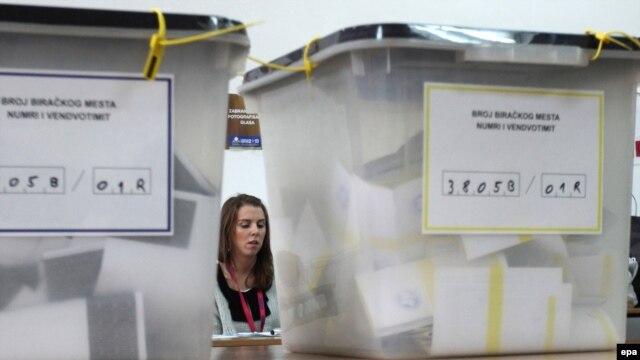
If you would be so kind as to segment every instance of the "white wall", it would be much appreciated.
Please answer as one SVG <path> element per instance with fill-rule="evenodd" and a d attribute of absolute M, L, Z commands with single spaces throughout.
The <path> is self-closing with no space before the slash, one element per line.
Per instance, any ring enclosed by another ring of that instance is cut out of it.
<path fill-rule="evenodd" d="M 640 0 L 567 0 L 545 1 L 523 0 L 407 0 L 385 1 L 357 0 L 323 0 L 319 1 L 297 0 L 67 0 L 25 0 L 19 2 L 24 4 L 146 11 L 156 6 L 165 12 L 184 13 L 198 13 L 224 16 L 244 22 L 265 21 L 260 25 L 250 28 L 248 32 L 252 45 L 251 54 L 268 61 L 303 45 L 315 35 L 326 35 L 347 26 L 385 22 L 424 23 L 505 29 L 568 33 L 581 33 L 588 28 L 601 31 L 622 30 L 640 37 Z M 263 172 L 264 164 L 260 152 L 234 152 L 225 154 L 225 177 L 223 185 L 223 197 L 237 192 L 246 192 L 266 198 Z M 639 160 L 633 171 L 637 174 L 633 192 L 640 202 L 640 161 Z M 232 93 L 239 86 L 241 80 L 237 78 L 230 83 Z M 254 179 L 247 178 L 244 174 L 253 174 Z M 252 68 L 257 65 L 249 62 L 247 68 Z M 636 137 L 640 137 L 640 132 L 636 132 Z M 13 3 L 1 0 L 0 3 Z"/>
<path fill-rule="evenodd" d="M 262 199 L 268 206 L 268 200 L 266 186 L 264 158 L 261 150 L 226 150 L 224 156 L 224 161 L 222 183 L 222 190 L 221 199 L 224 200 L 238 193 L 247 193 Z"/>

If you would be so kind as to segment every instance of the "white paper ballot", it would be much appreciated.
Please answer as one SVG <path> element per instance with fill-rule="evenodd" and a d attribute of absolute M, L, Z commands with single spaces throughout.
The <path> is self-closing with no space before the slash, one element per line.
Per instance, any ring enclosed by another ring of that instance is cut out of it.
<path fill-rule="evenodd" d="M 422 177 L 417 177 L 400 184 L 393 188 L 394 208 L 393 208 L 396 221 L 397 235 L 403 237 L 409 234 L 420 232 L 422 212 Z"/>
<path fill-rule="evenodd" d="M 537 235 L 530 240 L 505 250 L 505 254 L 511 267 L 566 267 L 569 255 L 564 241 L 562 236 L 558 235 Z"/>
<path fill-rule="evenodd" d="M 42 254 L 49 250 L 57 249 L 67 247 L 70 241 L 67 237 L 7 237 L 0 240 L 0 266 L 10 266 L 23 265 L 37 262 Z"/>
<path fill-rule="evenodd" d="M 394 205 L 393 190 L 362 181 L 354 181 L 357 191 L 361 197 L 360 212 L 362 219 L 367 226 L 362 228 L 363 235 L 368 238 L 387 239 L 395 239 L 398 235 L 398 231 L 394 211 Z"/>
<path fill-rule="evenodd" d="M 427 237 L 418 232 L 412 236 L 394 241 L 377 241 L 372 244 L 373 260 L 374 268 L 379 269 L 391 266 L 397 266 L 406 263 L 423 259 L 427 257 Z"/>
<path fill-rule="evenodd" d="M 27 308 L 35 306 L 40 306 L 47 303 L 47 295 L 44 284 L 40 284 L 36 289 L 32 289 L 27 286 L 23 286 L 19 291 L 13 298 L 6 306 L 2 311 L 12 311 L 23 308 Z"/>
<path fill-rule="evenodd" d="M 86 299 L 79 299 L 70 301 L 32 307 L 16 311 L 9 311 L 0 313 L 0 358 L 7 359 L 32 359 L 36 358 L 65 359 L 90 359 L 89 329 Z"/>
<path fill-rule="evenodd" d="M 428 292 L 427 280 L 423 270 L 422 262 L 412 262 L 375 271 L 359 274 L 356 279 L 360 296 L 366 308 L 369 319 L 378 337 L 395 334 L 432 324 L 432 307 Z"/>
<path fill-rule="evenodd" d="M 445 235 L 431 235 L 426 237 L 426 258 L 430 260 L 435 266 L 450 267 L 487 267 L 495 264 L 499 264 L 503 266 L 507 266 L 506 259 L 502 253 L 496 253 L 489 256 L 485 256 L 475 259 L 467 260 L 462 242 L 459 236 Z"/>
<path fill-rule="evenodd" d="M 495 266 L 491 268 L 437 268 L 435 274 L 434 331 L 432 351 L 434 356 L 493 353 L 501 351 L 543 351 L 555 348 L 556 344 L 566 342 L 569 327 L 559 322 L 567 319 L 566 311 L 571 305 L 570 288 L 562 283 L 562 268 L 507 268 Z M 460 347 L 460 334 L 464 334 L 465 347 Z"/>
<path fill-rule="evenodd" d="M 329 206 L 332 219 L 331 224 L 335 227 L 327 232 L 334 235 L 344 243 L 348 245 L 354 245 L 358 243 L 360 238 L 359 228 L 360 216 L 361 212 L 358 206 L 364 199 L 360 192 L 362 188 L 362 180 L 348 173 L 340 163 L 336 163 L 331 180 L 329 202 Z"/>
<path fill-rule="evenodd" d="M 518 245 L 531 239 L 531 236 L 509 235 L 461 235 L 467 259 L 473 259 L 497 252 Z"/>
<path fill-rule="evenodd" d="M 611 255 L 603 255 L 575 257 L 569 258 L 568 260 L 572 278 L 576 286 L 576 296 L 577 300 L 583 303 L 596 303 L 603 302 L 608 294 L 613 279 L 612 275 L 613 267 Z"/>
<path fill-rule="evenodd" d="M 359 179 L 353 183 L 359 193 L 363 198 L 361 212 L 364 216 L 367 226 L 362 229 L 366 236 L 378 239 L 389 239 L 394 240 L 406 238 L 409 234 L 420 233 L 422 206 L 421 178 L 416 178 L 392 187 L 385 187 L 365 182 Z"/>
<path fill-rule="evenodd" d="M 548 288 L 540 287 L 540 292 L 532 293 L 537 288 L 531 286 L 526 281 L 522 282 L 515 280 L 505 282 L 505 292 L 510 294 L 505 300 L 503 307 L 502 319 L 503 319 L 500 341 L 500 351 L 507 353 L 512 352 L 529 352 L 550 351 L 563 349 L 568 344 L 571 321 L 571 306 L 572 286 L 568 284 L 561 284 L 559 288 Z"/>
<path fill-rule="evenodd" d="M 610 348 L 614 348 L 617 343 L 624 342 L 624 338 L 620 337 L 610 318 L 604 311 L 597 307 L 587 306 L 575 306 L 572 312 L 572 319 L 570 333 L 569 348 L 577 350 L 588 350 Z"/>
<path fill-rule="evenodd" d="M 308 203 L 305 204 L 297 224 L 293 233 L 293 239 L 297 239 L 291 243 L 292 251 L 299 256 L 304 266 L 307 266 L 312 263 L 329 255 L 329 247 L 327 240 L 315 214 Z"/>
<path fill-rule="evenodd" d="M 175 164 L 174 177 L 174 182 L 175 190 L 195 193 L 205 195 L 213 196 L 217 195 L 216 189 L 196 167 L 189 159 L 179 148 L 175 148 L 174 151 Z"/>

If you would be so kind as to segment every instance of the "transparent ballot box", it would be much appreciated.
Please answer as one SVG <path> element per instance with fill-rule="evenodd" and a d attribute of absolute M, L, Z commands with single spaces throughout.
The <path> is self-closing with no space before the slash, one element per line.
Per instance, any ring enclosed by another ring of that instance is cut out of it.
<path fill-rule="evenodd" d="M 639 53 L 608 45 L 598 54 L 595 36 L 503 31 L 427 25 L 388 24 L 351 27 L 334 33 L 272 61 L 281 66 L 301 67 L 307 61 L 309 73 L 259 68 L 246 73 L 241 90 L 249 111 L 260 113 L 284 347 L 294 351 L 381 358 L 413 358 L 517 353 L 537 353 L 609 349 L 625 341 L 627 267 L 632 156 Z"/>
<path fill-rule="evenodd" d="M 159 72 L 151 81 L 143 75 L 153 35 L 162 31 L 167 39 L 181 38 L 242 25 L 226 18 L 206 15 L 186 15 L 27 6 L 0 5 L 0 234 L 0 359 L 209 359 L 213 312 L 214 254 L 217 248 L 222 162 L 225 137 L 228 82 L 244 65 L 249 42 L 243 30 L 196 42 L 155 51 L 150 59 Z"/>

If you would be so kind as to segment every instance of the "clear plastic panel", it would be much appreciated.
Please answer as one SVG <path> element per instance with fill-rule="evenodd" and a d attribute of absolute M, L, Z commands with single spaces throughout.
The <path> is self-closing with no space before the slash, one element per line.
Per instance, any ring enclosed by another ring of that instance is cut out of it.
<path fill-rule="evenodd" d="M 174 135 L 174 236 L 82 237 L 0 237 L 0 359 L 170 359 L 208 359 L 210 355 L 213 312 L 214 255 L 217 248 L 219 197 L 225 136 L 228 82 L 244 65 L 247 48 L 243 43 L 206 41 L 173 48 L 166 52 L 159 74 L 172 74 L 174 81 L 173 103 Z M 100 38 L 82 37 L 81 28 L 76 36 L 57 36 L 1 33 L 0 68 L 52 71 L 141 74 L 148 50 L 148 38 L 130 39 L 107 36 Z"/>
<path fill-rule="evenodd" d="M 610 349 L 625 339 L 627 268 L 632 155 L 631 151 L 638 67 L 634 60 L 601 59 L 586 66 L 563 66 L 567 63 L 522 64 L 522 53 L 515 62 L 464 61 L 452 50 L 389 48 L 347 51 L 322 62 L 309 83 L 299 74 L 245 92 L 248 111 L 260 113 L 272 220 L 273 242 L 285 345 L 289 350 L 384 358 L 419 358 L 427 356 L 480 355 L 491 353 L 521 353 Z M 423 101 L 424 82 L 438 82 L 604 91 L 604 120 L 603 231 L 601 235 L 486 235 L 482 236 L 428 235 L 421 234 Z M 489 298 L 496 279 L 502 279 L 500 310 L 491 309 Z"/>

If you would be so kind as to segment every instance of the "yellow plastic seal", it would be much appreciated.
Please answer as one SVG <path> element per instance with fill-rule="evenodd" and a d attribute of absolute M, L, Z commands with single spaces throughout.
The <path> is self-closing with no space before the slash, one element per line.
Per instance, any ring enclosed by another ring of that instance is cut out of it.
<path fill-rule="evenodd" d="M 158 23 L 158 32 L 151 37 L 149 53 L 147 59 L 144 69 L 143 74 L 147 79 L 151 80 L 155 79 L 163 58 L 166 46 L 182 45 L 207 39 L 233 32 L 245 29 L 251 26 L 258 24 L 258 22 L 238 25 L 226 28 L 192 36 L 176 39 L 166 39 L 166 25 L 163 13 L 159 9 L 155 8 L 151 10 L 157 15 Z"/>
<path fill-rule="evenodd" d="M 588 35 L 592 35 L 599 41 L 598 46 L 595 53 L 591 58 L 592 61 L 598 59 L 602 51 L 603 45 L 607 43 L 614 43 L 619 46 L 625 49 L 629 50 L 633 50 L 632 47 L 613 37 L 613 35 L 619 35 L 626 38 L 638 48 L 640 49 L 640 41 L 626 33 L 622 31 L 617 30 L 605 32 L 597 32 L 589 29 L 584 32 Z"/>
<path fill-rule="evenodd" d="M 304 72 L 308 81 L 310 80 L 313 70 L 319 65 L 316 63 L 312 63 L 309 58 L 309 54 L 311 46 L 321 38 L 316 36 L 309 40 L 306 45 L 303 54 L 303 66 L 296 67 L 290 66 L 285 66 L 277 64 L 267 62 L 252 56 L 248 56 L 248 59 L 258 63 L 262 65 L 275 70 L 279 70 L 295 72 Z"/>

